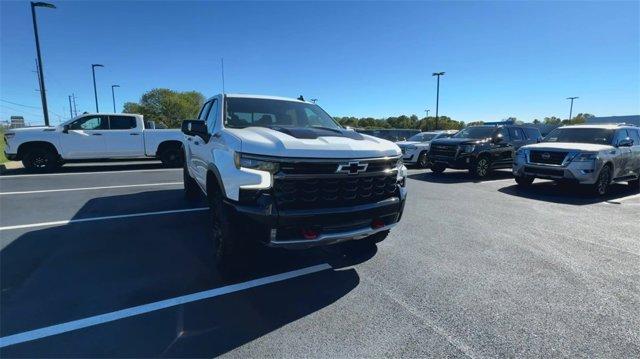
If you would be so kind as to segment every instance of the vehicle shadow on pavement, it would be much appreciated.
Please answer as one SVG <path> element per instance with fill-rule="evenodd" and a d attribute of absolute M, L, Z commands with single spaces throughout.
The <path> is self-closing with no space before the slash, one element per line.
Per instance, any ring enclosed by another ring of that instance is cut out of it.
<path fill-rule="evenodd" d="M 411 174 L 407 176 L 412 179 L 435 183 L 449 184 L 464 183 L 473 183 L 490 182 L 492 181 L 513 178 L 512 172 L 508 170 L 494 170 L 485 178 L 479 179 L 469 174 L 469 172 L 465 170 L 450 171 L 446 170 L 444 173 L 437 174 L 430 171 L 421 173 Z"/>
<path fill-rule="evenodd" d="M 44 174 L 69 173 L 98 172 L 112 172 L 138 170 L 157 169 L 161 169 L 166 168 L 159 161 L 155 160 L 125 161 L 112 160 L 101 162 L 95 161 L 84 163 L 83 162 L 66 164 L 52 172 L 47 172 Z M 34 174 L 23 168 L 18 168 L 16 169 L 9 169 L 3 170 L 1 176 L 9 177 L 13 175 Z"/>
<path fill-rule="evenodd" d="M 154 312 L 51 337 L 3 348 L 0 352 L 2 357 L 25 356 L 131 356 L 142 357 L 175 356 L 211 357 L 224 353 L 330 305 L 358 286 L 359 276 L 354 268 L 339 269 L 365 261 L 375 255 L 376 247 L 363 251 L 350 251 L 349 247 L 337 246 L 300 251 L 290 251 L 259 248 L 247 258 L 247 266 L 230 280 L 215 269 L 212 244 L 208 240 L 207 211 L 199 211 L 164 215 L 78 223 L 17 233 L 14 239 L 3 237 L 0 255 L 0 323 L 1 337 L 193 293 L 324 263 L 330 264 L 333 268 L 312 274 Z M 98 208 L 148 199 L 148 193 L 141 193 L 95 198 L 87 202 L 73 218 L 93 217 Z"/>
<path fill-rule="evenodd" d="M 499 189 L 500 192 L 511 195 L 529 199 L 550 202 L 573 205 L 586 205 L 604 202 L 615 204 L 621 204 L 616 200 L 619 199 L 639 193 L 638 190 L 633 188 L 625 183 L 616 183 L 611 185 L 608 194 L 604 196 L 598 196 L 592 192 L 588 186 L 575 186 L 547 181 L 539 182 L 537 181 L 529 187 L 523 188 L 515 185 L 504 187 Z"/>

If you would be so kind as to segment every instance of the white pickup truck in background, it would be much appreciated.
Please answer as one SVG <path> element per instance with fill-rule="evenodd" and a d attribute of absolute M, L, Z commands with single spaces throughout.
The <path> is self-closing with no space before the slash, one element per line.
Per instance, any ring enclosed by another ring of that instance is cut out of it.
<path fill-rule="evenodd" d="M 36 127 L 13 129 L 5 133 L 5 154 L 8 159 L 22 161 L 26 170 L 37 171 L 53 170 L 67 161 L 79 160 L 157 158 L 166 166 L 182 166 L 182 145 L 183 135 L 180 130 L 162 129 L 146 129 L 143 115 L 131 114 L 101 114 L 85 114 L 72 119 L 56 127 Z"/>

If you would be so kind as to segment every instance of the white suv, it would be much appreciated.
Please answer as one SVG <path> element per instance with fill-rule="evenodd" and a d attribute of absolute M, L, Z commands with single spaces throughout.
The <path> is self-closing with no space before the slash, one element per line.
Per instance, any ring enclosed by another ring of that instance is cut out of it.
<path fill-rule="evenodd" d="M 198 119 L 183 122 L 185 163 L 184 170 L 185 196 L 193 199 L 203 192 L 209 202 L 212 222 L 211 235 L 216 251 L 217 264 L 223 267 L 236 264 L 240 257 L 235 255 L 245 250 L 252 241 L 259 241 L 271 247 L 302 248 L 359 239 L 359 243 L 374 243 L 385 238 L 388 232 L 401 218 L 406 195 L 405 183 L 406 169 L 402 163 L 400 149 L 392 142 L 344 129 L 317 105 L 300 100 L 267 96 L 221 94 L 208 100 L 201 109 Z"/>
<path fill-rule="evenodd" d="M 444 130 L 442 131 L 423 132 L 415 134 L 405 141 L 399 141 L 395 143 L 401 148 L 403 156 L 403 162 L 408 165 L 416 165 L 421 168 L 426 168 L 430 166 L 429 153 L 431 142 L 436 139 L 443 138 L 448 138 L 459 132 L 454 130 Z"/>

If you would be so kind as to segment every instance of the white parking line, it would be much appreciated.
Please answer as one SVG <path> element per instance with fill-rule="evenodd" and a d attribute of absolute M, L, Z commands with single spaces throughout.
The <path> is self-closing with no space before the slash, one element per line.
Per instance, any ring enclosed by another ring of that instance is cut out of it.
<path fill-rule="evenodd" d="M 145 216 L 160 215 L 175 213 L 179 213 L 208 210 L 208 207 L 201 207 L 197 208 L 192 208 L 172 210 L 151 212 L 136 213 L 132 214 L 95 217 L 56 221 L 27 224 L 0 227 L 0 231 L 7 230 L 28 228 L 48 226 L 63 225 L 82 222 L 86 222 L 106 220 L 125 218 L 141 217 Z"/>
<path fill-rule="evenodd" d="M 178 171 L 183 170 L 180 168 L 164 168 L 160 169 L 151 169 L 129 170 L 122 170 L 104 171 L 82 172 L 56 173 L 31 174 L 15 175 L 6 175 L 0 176 L 0 179 L 11 179 L 29 177 L 54 176 L 75 175 L 98 174 L 104 173 L 115 174 L 125 173 L 140 172 L 147 172 L 170 171 Z"/>
<path fill-rule="evenodd" d="M 21 343 L 27 342 L 84 328 L 102 324 L 171 307 L 211 298 L 252 288 L 286 280 L 333 268 L 329 264 L 324 263 L 317 265 L 244 282 L 173 298 L 129 308 L 64 323 L 4 337 L 0 338 L 0 348 Z"/>
<path fill-rule="evenodd" d="M 94 190 L 103 189 L 126 188 L 133 187 L 161 186 L 176 185 L 182 184 L 182 182 L 164 182 L 162 183 L 138 184 L 127 185 L 107 186 L 95 187 L 73 188 L 59 189 L 41 190 L 27 191 L 5 192 L 0 192 L 0 196 L 4 195 L 31 194 L 36 193 L 62 192 L 71 191 Z"/>
<path fill-rule="evenodd" d="M 619 202 L 627 201 L 638 198 L 639 200 L 640 198 L 640 194 L 634 194 L 629 196 L 617 199 L 615 200 Z"/>

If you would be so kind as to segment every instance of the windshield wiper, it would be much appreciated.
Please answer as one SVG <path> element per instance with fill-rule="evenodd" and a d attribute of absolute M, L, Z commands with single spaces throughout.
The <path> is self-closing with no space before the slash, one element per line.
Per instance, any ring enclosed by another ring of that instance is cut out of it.
<path fill-rule="evenodd" d="M 310 127 L 320 129 L 332 131 L 334 132 L 341 133 L 343 132 L 339 129 L 332 128 L 321 126 L 314 125 Z"/>

